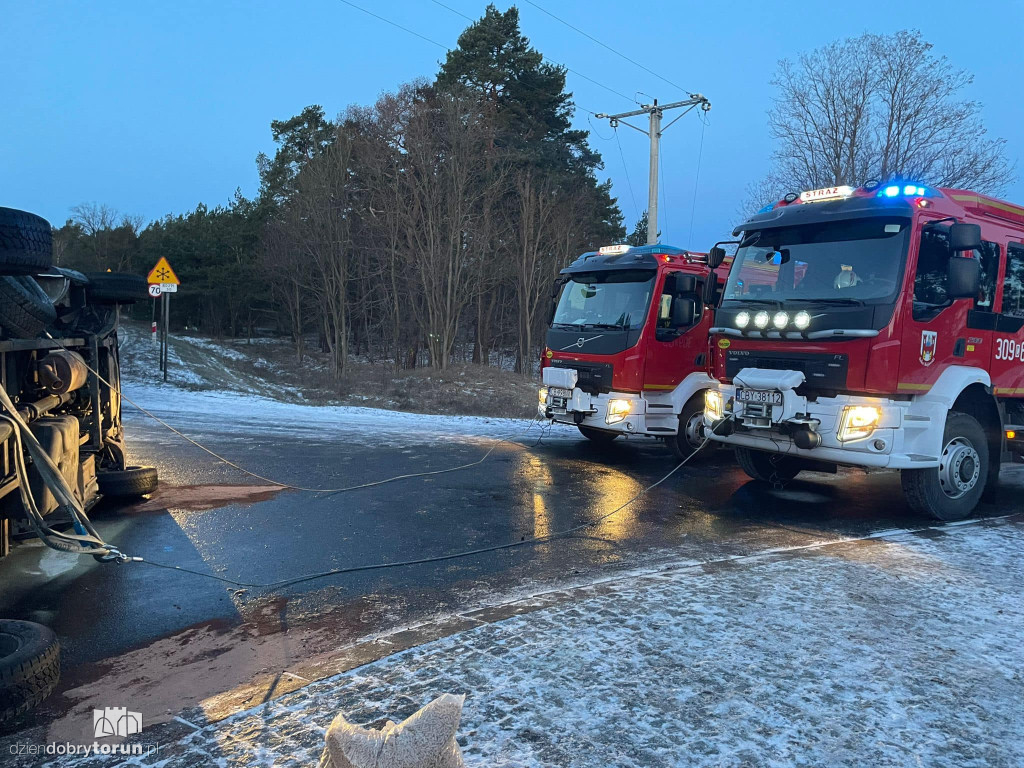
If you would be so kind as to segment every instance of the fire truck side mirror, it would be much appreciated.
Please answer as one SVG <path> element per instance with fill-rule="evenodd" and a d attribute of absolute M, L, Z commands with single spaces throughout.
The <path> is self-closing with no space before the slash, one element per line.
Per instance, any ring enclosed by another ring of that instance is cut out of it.
<path fill-rule="evenodd" d="M 705 305 L 710 307 L 717 305 L 718 293 L 718 289 L 717 280 L 714 273 L 710 273 L 704 283 L 702 289 L 702 298 Z"/>
<path fill-rule="evenodd" d="M 950 225 L 949 234 L 950 249 L 956 253 L 972 250 L 980 249 L 982 245 L 981 229 L 979 225 L 961 222 L 957 222 Z"/>
<path fill-rule="evenodd" d="M 686 328 L 693 324 L 694 319 L 696 315 L 696 305 L 694 299 L 688 296 L 677 296 L 672 300 L 671 315 L 671 324 L 676 329 Z"/>
<path fill-rule="evenodd" d="M 725 259 L 726 255 L 725 249 L 719 246 L 714 246 L 709 251 L 707 258 L 708 265 L 711 269 L 715 269 L 721 265 Z"/>
<path fill-rule="evenodd" d="M 950 299 L 971 298 L 977 297 L 980 285 L 980 261 L 974 258 L 959 256 L 953 256 L 949 259 L 947 279 L 947 295 Z"/>

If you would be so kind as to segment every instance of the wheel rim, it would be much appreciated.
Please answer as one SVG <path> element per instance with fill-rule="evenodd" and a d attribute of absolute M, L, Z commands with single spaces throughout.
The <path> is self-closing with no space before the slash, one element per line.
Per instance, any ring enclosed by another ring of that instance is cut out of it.
<path fill-rule="evenodd" d="M 949 441 L 944 448 L 940 459 L 939 474 L 939 484 L 945 496 L 951 499 L 958 499 L 969 493 L 977 484 L 980 477 L 981 465 L 979 454 L 970 441 L 963 437 L 956 437 Z"/>
<path fill-rule="evenodd" d="M 701 446 L 705 440 L 704 419 L 704 415 L 703 411 L 698 411 L 690 416 L 684 426 L 684 437 L 690 448 L 695 450 Z"/>

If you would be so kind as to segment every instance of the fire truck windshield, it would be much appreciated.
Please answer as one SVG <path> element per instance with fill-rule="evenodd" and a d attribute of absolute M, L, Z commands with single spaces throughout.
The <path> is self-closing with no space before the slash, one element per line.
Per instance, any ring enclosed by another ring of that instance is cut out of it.
<path fill-rule="evenodd" d="M 553 326 L 588 328 L 624 329 L 639 328 L 644 324 L 650 304 L 656 272 L 652 270 L 615 270 L 611 271 L 572 274 L 563 287 L 552 322 Z"/>
<path fill-rule="evenodd" d="M 910 219 L 865 218 L 848 221 L 809 224 L 748 232 L 735 257 L 724 295 L 725 300 L 784 302 L 801 300 L 821 302 L 877 304 L 890 302 L 897 291 L 909 239 Z"/>

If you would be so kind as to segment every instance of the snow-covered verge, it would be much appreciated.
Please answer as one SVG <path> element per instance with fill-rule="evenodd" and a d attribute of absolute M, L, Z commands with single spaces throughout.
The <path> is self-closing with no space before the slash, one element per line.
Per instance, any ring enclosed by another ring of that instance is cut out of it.
<path fill-rule="evenodd" d="M 205 724 L 202 710 L 184 712 L 179 722 L 195 729 L 150 755 L 120 763 L 116 758 L 61 759 L 47 765 L 269 766 L 295 768 L 316 765 L 326 727 L 336 714 L 379 727 L 386 718 L 401 720 L 443 691 L 468 695 L 459 736 L 470 768 L 649 768 L 657 766 L 1016 766 L 1024 764 L 1024 645 L 1024 608 L 1019 598 L 1024 586 L 1024 520 L 1017 516 L 914 532 L 894 532 L 877 537 L 686 566 L 575 591 L 555 605 L 447 637 L 315 683 L 217 723 Z"/>
<path fill-rule="evenodd" d="M 457 363 L 442 373 L 426 367 L 396 372 L 389 363 L 353 357 L 344 381 L 334 382 L 325 355 L 311 349 L 300 365 L 290 344 L 279 338 L 264 338 L 216 341 L 192 334 L 176 334 L 170 338 L 168 383 L 187 390 L 255 394 L 285 402 L 340 405 L 355 405 L 428 413 L 521 417 L 531 415 L 536 405 L 536 380 L 499 367 Z M 152 341 L 148 327 L 129 322 L 120 329 L 122 373 L 127 382 L 162 383 L 157 344 Z"/>
<path fill-rule="evenodd" d="M 297 435 L 312 439 L 375 446 L 408 445 L 451 439 L 466 442 L 497 438 L 518 439 L 539 437 L 542 429 L 548 437 L 567 436 L 578 439 L 578 431 L 561 425 L 549 425 L 529 419 L 423 414 L 356 406 L 332 405 L 306 405 L 254 394 L 187 390 L 174 386 L 125 380 L 121 386 L 125 397 L 123 409 L 132 442 L 167 439 L 167 433 L 133 406 L 140 406 L 173 426 L 194 437 L 212 433 L 247 434 L 261 438 L 277 435 Z"/>

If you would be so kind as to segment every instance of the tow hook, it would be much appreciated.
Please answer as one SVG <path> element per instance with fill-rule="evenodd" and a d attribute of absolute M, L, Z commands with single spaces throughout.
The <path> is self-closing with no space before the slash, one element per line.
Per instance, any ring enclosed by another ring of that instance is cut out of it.
<path fill-rule="evenodd" d="M 821 422 L 815 419 L 794 419 L 787 423 L 789 433 L 795 445 L 800 449 L 811 450 L 818 447 L 822 444 L 822 436 L 816 431 Z"/>

